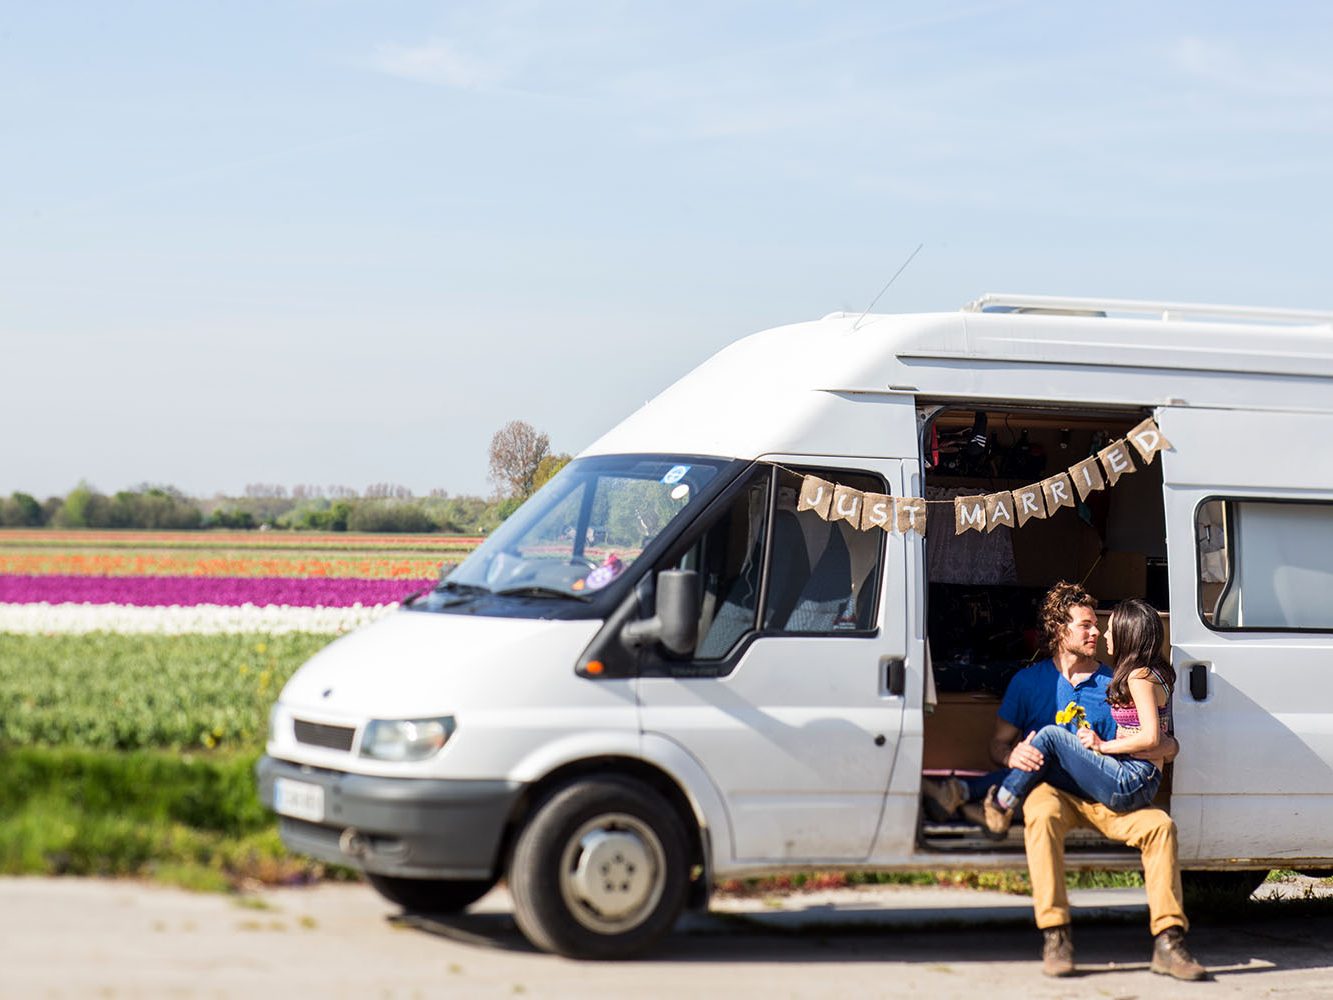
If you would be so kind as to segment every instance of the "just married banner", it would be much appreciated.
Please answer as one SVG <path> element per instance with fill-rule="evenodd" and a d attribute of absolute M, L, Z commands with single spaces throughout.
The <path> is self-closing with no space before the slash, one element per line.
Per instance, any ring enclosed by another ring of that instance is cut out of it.
<path fill-rule="evenodd" d="M 973 530 L 990 532 L 998 527 L 1021 527 L 1034 518 L 1045 519 L 1064 507 L 1074 507 L 1091 493 L 1116 485 L 1120 478 L 1137 470 L 1131 451 L 1136 452 L 1144 465 L 1151 464 L 1158 452 L 1172 448 L 1151 417 L 1134 427 L 1129 433 L 1064 471 L 1020 489 L 937 501 L 865 492 L 809 475 L 804 476 L 796 510 L 811 510 L 827 521 L 844 521 L 861 530 L 880 530 L 925 534 L 927 503 L 951 503 L 955 508 L 955 534 Z"/>

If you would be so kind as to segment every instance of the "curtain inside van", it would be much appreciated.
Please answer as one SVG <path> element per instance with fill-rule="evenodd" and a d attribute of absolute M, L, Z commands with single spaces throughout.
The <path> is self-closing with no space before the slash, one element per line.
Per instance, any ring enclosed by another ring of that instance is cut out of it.
<path fill-rule="evenodd" d="M 1233 552 L 1233 573 L 1219 606 L 1216 626 L 1224 628 L 1274 628 L 1333 629 L 1333 604 L 1328 595 L 1333 592 L 1333 504 L 1240 501 L 1231 503 L 1228 540 Z"/>

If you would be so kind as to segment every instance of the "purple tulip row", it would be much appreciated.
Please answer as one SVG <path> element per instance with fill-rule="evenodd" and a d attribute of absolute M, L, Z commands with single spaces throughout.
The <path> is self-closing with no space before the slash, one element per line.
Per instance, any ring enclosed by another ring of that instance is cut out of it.
<path fill-rule="evenodd" d="M 204 577 L 200 576 L 148 577 L 98 577 L 67 575 L 14 575 L 0 575 L 0 603 L 77 603 L 146 606 L 238 605 L 320 607 L 376 606 L 395 603 L 416 592 L 434 586 L 435 580 L 324 578 Z"/>

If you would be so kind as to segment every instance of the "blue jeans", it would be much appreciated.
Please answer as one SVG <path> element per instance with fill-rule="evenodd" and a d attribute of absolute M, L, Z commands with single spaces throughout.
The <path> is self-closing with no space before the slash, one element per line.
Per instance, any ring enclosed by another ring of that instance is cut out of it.
<path fill-rule="evenodd" d="M 1049 725 L 1038 731 L 1031 744 L 1044 755 L 1043 767 L 1031 772 L 1012 769 L 1001 784 L 1021 802 L 1035 786 L 1043 781 L 1086 800 L 1099 802 L 1120 814 L 1147 806 L 1156 795 L 1162 776 L 1161 771 L 1150 762 L 1133 758 L 1104 755 L 1084 748 L 1075 734 L 1059 725 Z"/>

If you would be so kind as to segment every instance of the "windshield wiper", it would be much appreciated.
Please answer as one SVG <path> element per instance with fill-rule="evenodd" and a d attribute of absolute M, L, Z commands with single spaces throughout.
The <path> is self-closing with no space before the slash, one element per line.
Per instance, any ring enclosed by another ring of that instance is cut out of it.
<path fill-rule="evenodd" d="M 451 591 L 466 594 L 489 594 L 494 592 L 482 585 L 464 583 L 451 580 L 444 580 L 435 586 L 434 591 Z"/>
<path fill-rule="evenodd" d="M 522 585 L 493 592 L 498 596 L 518 596 L 547 597 L 576 600 L 585 603 L 589 601 L 588 597 L 544 585 Z"/>

